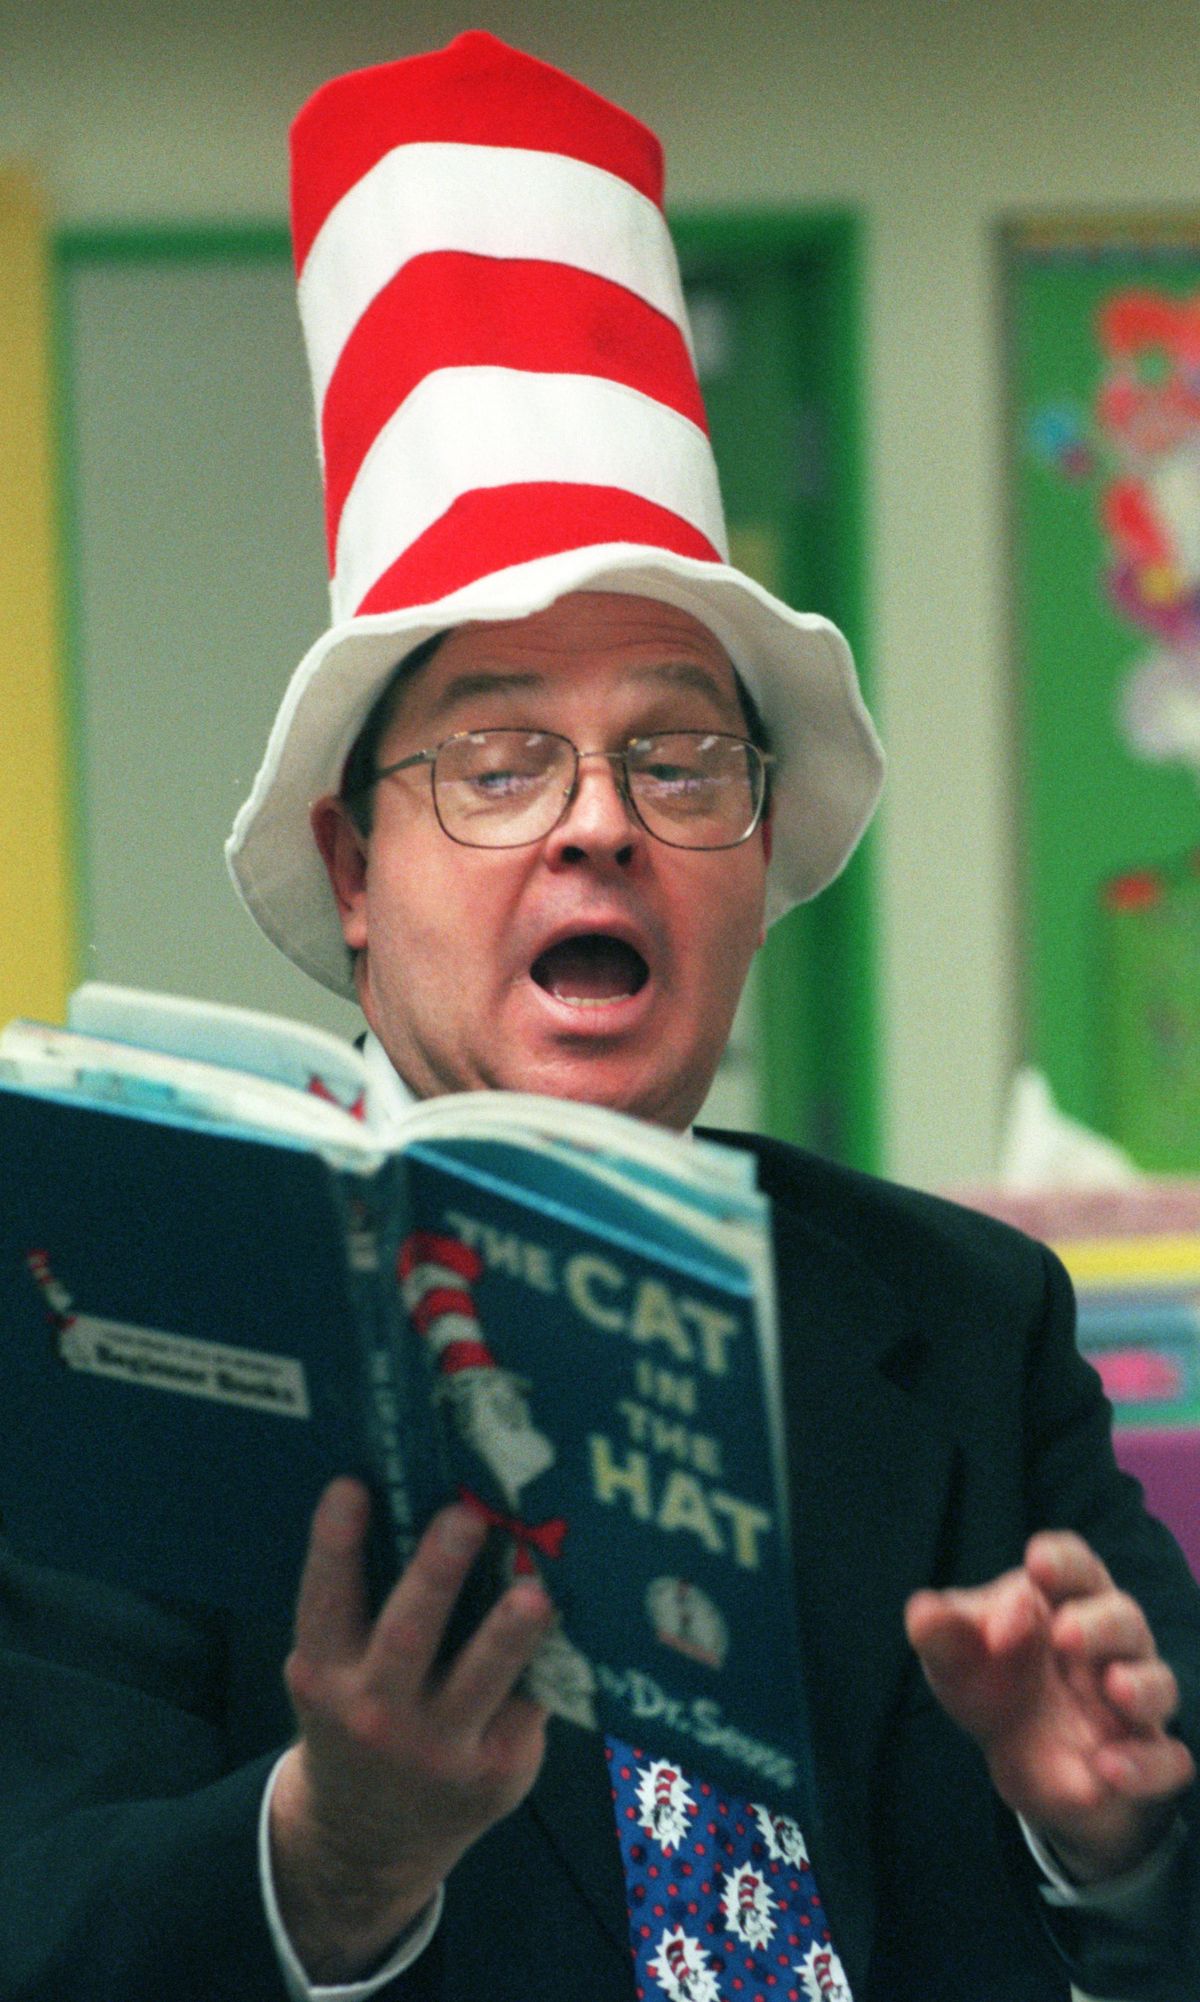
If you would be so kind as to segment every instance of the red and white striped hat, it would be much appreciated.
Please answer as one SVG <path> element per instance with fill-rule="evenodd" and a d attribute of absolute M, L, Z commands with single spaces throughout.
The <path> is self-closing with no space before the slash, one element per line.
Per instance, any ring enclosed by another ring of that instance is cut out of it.
<path fill-rule="evenodd" d="M 877 802 L 883 762 L 844 638 L 822 617 L 794 612 L 728 563 L 720 496 L 691 349 L 676 260 L 662 211 L 662 149 L 648 128 L 559 71 L 474 31 L 443 50 L 337 78 L 315 94 L 292 127 L 293 224 L 301 313 L 315 389 L 326 496 L 333 624 L 302 661 L 282 702 L 252 794 L 239 813 L 225 853 L 252 916 L 293 961 L 336 992 L 353 993 L 340 924 L 308 822 L 311 803 L 338 785 L 345 757 L 392 667 L 425 638 L 467 621 L 520 619 L 577 590 L 619 591 L 656 598 L 691 613 L 721 641 L 762 711 L 777 757 L 768 919 L 819 891 L 844 865 Z"/>
<path fill-rule="evenodd" d="M 481 1258 L 462 1240 L 427 1231 L 415 1231 L 403 1241 L 396 1261 L 403 1300 L 417 1333 L 428 1341 L 439 1374 L 447 1378 L 469 1369 L 496 1369 L 495 1359 L 484 1339 L 470 1286 L 482 1276 Z"/>

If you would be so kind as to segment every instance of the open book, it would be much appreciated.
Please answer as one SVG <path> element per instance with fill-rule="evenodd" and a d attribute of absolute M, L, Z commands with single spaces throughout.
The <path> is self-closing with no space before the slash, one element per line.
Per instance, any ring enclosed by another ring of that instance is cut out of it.
<path fill-rule="evenodd" d="M 6 1431 L 0 1486 L 5 1532 L 18 1554 L 178 1600 L 276 1614 L 292 1606 L 315 1499 L 334 1473 L 359 1474 L 375 1495 L 377 1589 L 395 1577 L 435 1508 L 458 1494 L 492 1524 L 479 1589 L 493 1593 L 521 1571 L 537 1571 L 561 1615 L 529 1675 L 530 1691 L 576 1723 L 599 1725 L 802 1816 L 811 1809 L 795 1641 L 768 1209 L 748 1156 L 600 1109 L 507 1092 L 453 1095 L 396 1110 L 363 1053 L 322 1032 L 244 1011 L 93 985 L 75 995 L 68 1029 L 17 1021 L 0 1035 L 0 1133 L 7 1191 L 0 1206 L 0 1346 Z"/>

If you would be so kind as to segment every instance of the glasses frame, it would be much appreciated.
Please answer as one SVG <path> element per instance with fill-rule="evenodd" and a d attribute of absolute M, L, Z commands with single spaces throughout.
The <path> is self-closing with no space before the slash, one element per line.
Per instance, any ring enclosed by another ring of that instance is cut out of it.
<path fill-rule="evenodd" d="M 494 729 L 457 731 L 435 745 L 375 770 L 364 791 L 399 773 L 425 764 L 429 768 L 431 794 L 435 815 L 444 834 L 457 845 L 484 850 L 502 850 L 528 847 L 548 838 L 567 816 L 578 793 L 581 762 L 586 758 L 605 758 L 614 769 L 614 780 L 626 812 L 654 841 L 685 852 L 722 852 L 745 844 L 760 826 L 767 803 L 769 771 L 776 758 L 747 737 L 731 732 L 686 729 L 650 732 L 630 740 L 620 750 L 582 749 L 562 733 L 549 730 L 524 730 L 518 726 L 498 726 Z M 495 842 L 472 842 L 448 829 L 440 811 L 436 779 L 437 758 L 447 747 L 468 738 L 503 734 L 539 736 L 567 745 L 574 758 L 574 770 L 556 817 L 542 833 L 515 841 Z M 718 737 L 749 752 L 758 775 L 758 797 L 749 826 L 734 840 L 714 843 L 674 842 L 649 825 L 637 803 L 630 783 L 628 757 L 639 746 L 662 738 L 681 737 Z"/>

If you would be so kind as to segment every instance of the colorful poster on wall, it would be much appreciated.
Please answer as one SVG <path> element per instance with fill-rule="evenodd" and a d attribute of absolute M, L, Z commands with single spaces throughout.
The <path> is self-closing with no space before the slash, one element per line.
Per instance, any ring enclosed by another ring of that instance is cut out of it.
<path fill-rule="evenodd" d="M 1189 224 L 1025 225 L 1006 233 L 1005 262 L 1013 508 L 1015 632 L 1023 822 L 1021 905 L 1027 921 L 1027 1056 L 1045 1070 L 1063 1107 L 1123 1143 L 1143 1166 L 1160 1170 L 1200 1169 L 1200 882 L 1194 857 L 1200 848 L 1200 221 Z"/>
<path fill-rule="evenodd" d="M 1195 1164 L 1200 1116 L 1200 848 L 1196 848 L 1169 865 L 1126 872 L 1104 886 L 1102 975 L 1105 991 L 1102 1013 L 1111 1127 L 1138 1160 L 1165 1170 L 1185 1170 Z"/>

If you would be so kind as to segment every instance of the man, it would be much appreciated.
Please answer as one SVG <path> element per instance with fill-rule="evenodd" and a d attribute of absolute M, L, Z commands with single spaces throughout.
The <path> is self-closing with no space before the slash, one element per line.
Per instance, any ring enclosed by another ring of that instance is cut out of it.
<path fill-rule="evenodd" d="M 520 847 L 460 848 L 434 813 L 427 766 L 405 762 L 426 746 L 470 732 L 538 728 L 605 754 L 653 729 L 736 732 L 741 719 L 735 675 L 718 642 L 687 613 L 639 597 L 577 592 L 521 621 L 456 628 L 401 692 L 379 744 L 378 769 L 399 771 L 378 786 L 369 836 L 342 799 L 325 798 L 314 813 L 367 1021 L 401 1074 L 420 1094 L 489 1086 L 535 1088 L 606 1103 L 685 1128 L 701 1104 L 762 925 L 768 844 L 755 838 L 731 849 L 677 849 L 652 837 L 629 808 L 608 755 L 581 766 L 577 788 L 544 838 Z M 543 1720 L 513 1685 L 544 1630 L 549 1608 L 538 1587 L 515 1587 L 442 1685 L 429 1673 L 439 1636 L 480 1535 L 467 1516 L 439 1524 L 374 1632 L 362 1621 L 353 1556 L 364 1525 L 363 1496 L 339 1488 L 317 1528 L 289 1679 L 305 1732 L 276 1783 L 274 1830 L 286 1917 L 314 1969 L 342 1975 L 370 1962 L 426 1905 L 469 1847 L 531 1784 L 541 1755 Z M 1078 1537 L 1039 1538 L 1022 1567 L 978 1594 L 921 1595 L 910 1605 L 910 1631 L 945 1702 L 988 1748 L 995 1783 L 1081 1881 L 1123 1874 L 1157 1846 L 1192 1769 L 1186 1750 L 1163 1730 L 1177 1693 L 1143 1622 Z M 471 953 L 448 958 L 450 941 L 470 936 Z"/>
<path fill-rule="evenodd" d="M 336 623 L 298 670 L 229 850 L 240 892 L 269 935 L 314 976 L 362 1001 L 379 1095 L 514 1086 L 603 1103 L 685 1130 L 701 1106 L 763 924 L 828 880 L 851 850 L 878 794 L 879 753 L 840 637 L 730 570 L 662 216 L 658 150 L 644 129 L 559 74 L 473 34 L 437 55 L 344 79 L 318 95 L 295 128 L 295 228 L 329 499 Z M 762 1994 L 853 1993 L 857 2001 L 1052 2002 L 1075 1980 L 1095 1995 L 1194 1999 L 1200 1956 L 1200 1876 L 1191 1751 L 1200 1729 L 1200 1599 L 1176 1550 L 1113 1468 L 1099 1389 L 1073 1353 L 1067 1283 L 1046 1253 L 982 1220 L 762 1142 L 751 1142 L 774 1210 L 800 1605 L 822 1824 L 808 1832 L 823 1952 L 761 1961 Z M 298 1726 L 289 1743 L 276 1693 L 281 1639 L 5 1566 L 0 1697 L 11 1710 L 1 1811 L 0 1995 L 57 1998 L 343 1993 L 451 1999 L 742 1995 L 742 1979 L 700 1940 L 649 1960 L 630 1921 L 601 1738 L 547 1721 L 519 1684 L 552 1615 L 541 1586 L 519 1578 L 448 1665 L 438 1647 L 482 1533 L 462 1509 L 439 1515 L 375 1621 L 363 1609 L 364 1492 L 341 1480 L 318 1507 L 285 1678 Z"/>

